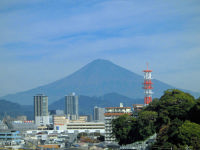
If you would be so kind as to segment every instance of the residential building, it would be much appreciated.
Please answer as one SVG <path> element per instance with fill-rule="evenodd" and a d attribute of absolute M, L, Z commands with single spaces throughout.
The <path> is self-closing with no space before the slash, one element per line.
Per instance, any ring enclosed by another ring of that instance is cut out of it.
<path fill-rule="evenodd" d="M 34 96 L 34 115 L 37 116 L 48 116 L 48 97 L 42 94 L 37 94 L 39 95 Z"/>
<path fill-rule="evenodd" d="M 120 103 L 120 107 L 109 107 L 105 108 L 105 115 L 104 113 L 105 119 L 105 141 L 108 142 L 116 142 L 115 139 L 116 141 L 115 137 L 112 136 L 112 126 L 111 124 L 112 120 L 118 118 L 120 116 L 125 114 L 132 115 L 131 107 L 123 107 L 123 105 L 124 104 Z"/>
<path fill-rule="evenodd" d="M 37 126 L 41 125 L 45 125 L 49 124 L 48 108 L 48 97 L 43 94 L 36 94 L 38 95 L 34 96 L 34 110 L 35 122 Z"/>
<path fill-rule="evenodd" d="M 94 121 L 99 122 L 104 122 L 104 118 L 105 108 L 101 108 L 96 106 L 94 108 L 93 114 L 94 118 L 93 116 L 94 120 Z"/>
<path fill-rule="evenodd" d="M 65 113 L 70 120 L 78 120 L 79 116 L 78 111 L 78 96 L 74 94 L 76 93 L 72 93 L 72 94 L 65 96 Z"/>

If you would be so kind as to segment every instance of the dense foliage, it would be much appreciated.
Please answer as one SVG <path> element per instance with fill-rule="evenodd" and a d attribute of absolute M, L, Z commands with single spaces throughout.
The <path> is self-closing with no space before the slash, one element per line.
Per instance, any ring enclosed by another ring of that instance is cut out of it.
<path fill-rule="evenodd" d="M 200 112 L 200 98 L 196 100 L 194 97 L 187 93 L 185 93 L 179 90 L 174 89 L 165 91 L 164 95 L 159 99 L 154 99 L 152 103 L 151 103 L 140 112 L 139 111 L 138 117 L 133 119 L 129 116 L 121 116 L 112 122 L 113 128 L 113 134 L 119 142 L 119 144 L 127 144 L 127 140 L 129 144 L 139 140 L 144 140 L 155 133 L 157 133 L 157 141 L 151 149 L 158 149 L 158 147 L 163 148 L 184 149 L 187 147 L 194 149 L 200 149 L 200 122 L 199 118 Z M 127 117 L 129 121 L 130 120 L 135 120 L 131 123 L 127 123 Z M 123 124 L 119 126 L 116 124 Z M 119 132 L 123 130 L 125 132 Z M 118 135 L 115 133 L 120 133 Z M 127 137 L 126 141 L 125 135 Z"/>
<path fill-rule="evenodd" d="M 132 126 L 136 125 L 135 124 L 135 121 L 136 119 L 126 114 L 125 114 L 114 120 L 113 121 L 113 125 L 114 125 L 113 129 L 113 133 L 115 133 L 115 136 L 118 140 L 119 138 L 119 144 L 127 144 L 132 143 L 132 137 L 131 132 Z"/>

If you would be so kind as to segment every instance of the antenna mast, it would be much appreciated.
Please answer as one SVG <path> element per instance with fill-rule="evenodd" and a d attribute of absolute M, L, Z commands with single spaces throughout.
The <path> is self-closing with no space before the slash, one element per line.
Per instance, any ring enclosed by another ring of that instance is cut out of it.
<path fill-rule="evenodd" d="M 144 72 L 144 84 L 143 82 L 144 86 L 143 89 L 144 87 L 144 95 L 145 93 L 144 100 L 144 104 L 147 105 L 151 102 L 152 102 L 152 93 L 153 95 L 152 88 L 153 90 L 152 84 L 153 84 L 151 80 L 152 78 L 151 74 L 152 70 L 149 70 L 148 67 L 148 63 L 146 63 L 147 65 L 147 70 L 142 71 Z"/>

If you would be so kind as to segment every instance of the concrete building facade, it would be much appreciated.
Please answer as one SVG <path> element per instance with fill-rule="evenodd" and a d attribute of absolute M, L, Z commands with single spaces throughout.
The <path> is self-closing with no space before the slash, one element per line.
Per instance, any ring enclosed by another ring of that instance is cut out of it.
<path fill-rule="evenodd" d="M 131 107 L 123 107 L 123 104 L 120 104 L 120 107 L 109 107 L 105 108 L 105 115 L 104 113 L 105 119 L 105 141 L 110 143 L 111 142 L 116 142 L 115 136 L 114 138 L 112 135 L 112 126 L 111 124 L 112 120 L 118 118 L 120 116 L 125 114 L 132 115 Z"/>
<path fill-rule="evenodd" d="M 66 119 L 65 115 L 54 115 L 53 118 L 54 130 L 66 130 L 66 126 L 69 121 L 70 120 Z"/>
<path fill-rule="evenodd" d="M 105 108 L 102 108 L 95 106 L 94 108 L 93 115 L 94 121 L 99 122 L 104 122 L 104 119 L 105 117 L 104 118 Z"/>
<path fill-rule="evenodd" d="M 34 111 L 35 121 L 36 125 L 44 125 L 49 124 L 48 108 L 48 97 L 43 94 L 36 94 L 38 95 L 34 96 Z"/>
<path fill-rule="evenodd" d="M 4 142 L 10 142 L 12 144 L 11 142 L 20 143 L 21 142 L 21 138 L 20 133 L 19 131 L 13 131 L 5 130 L 2 132 L 0 132 L 0 142 L 6 141 Z"/>
<path fill-rule="evenodd" d="M 88 117 L 86 116 L 80 116 L 80 119 L 78 120 L 70 120 L 68 119 L 64 116 L 54 116 L 53 118 L 54 126 L 54 130 L 59 131 L 67 131 L 69 133 L 79 133 L 83 132 L 92 133 L 94 132 L 105 133 L 105 126 L 104 122 L 87 122 L 85 117 Z"/>
<path fill-rule="evenodd" d="M 65 114 L 67 115 L 68 119 L 73 120 L 78 120 L 79 116 L 78 107 L 78 96 L 74 94 L 76 93 L 72 93 L 72 94 L 65 96 Z"/>
<path fill-rule="evenodd" d="M 66 126 L 68 133 L 77 133 L 75 132 L 79 133 L 83 132 L 90 133 L 96 132 L 103 133 L 105 132 L 105 124 L 102 122 L 82 122 L 78 123 L 78 122 L 76 123 L 67 123 L 67 126 Z"/>

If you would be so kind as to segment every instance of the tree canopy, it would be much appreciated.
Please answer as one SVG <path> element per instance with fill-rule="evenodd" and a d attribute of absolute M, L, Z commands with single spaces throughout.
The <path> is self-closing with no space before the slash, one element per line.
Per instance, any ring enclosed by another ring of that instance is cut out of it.
<path fill-rule="evenodd" d="M 157 141 L 155 144 L 156 146 L 165 147 L 172 147 L 175 149 L 182 149 L 188 146 L 194 149 L 200 149 L 200 123 L 199 119 L 200 111 L 200 98 L 196 100 L 194 97 L 189 94 L 176 89 L 171 89 L 166 91 L 165 91 L 163 96 L 159 99 L 155 99 L 139 113 L 137 117 L 135 118 L 131 116 L 122 116 L 117 119 L 113 121 L 113 135 L 115 135 L 120 144 L 123 144 L 132 143 L 139 140 L 144 140 L 155 133 L 157 133 Z"/>
<path fill-rule="evenodd" d="M 131 138 L 135 137 L 131 135 L 132 125 L 133 127 L 136 123 L 136 119 L 126 114 L 121 116 L 116 119 L 112 120 L 112 124 L 113 136 L 115 136 L 121 146 L 123 144 L 128 144 L 133 142 L 133 139 Z"/>

